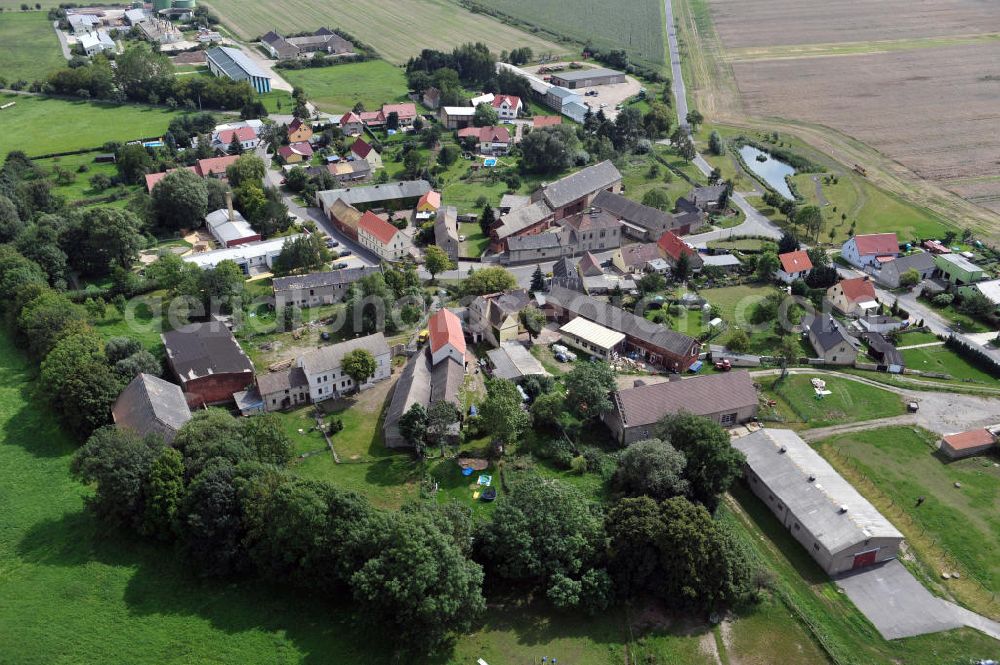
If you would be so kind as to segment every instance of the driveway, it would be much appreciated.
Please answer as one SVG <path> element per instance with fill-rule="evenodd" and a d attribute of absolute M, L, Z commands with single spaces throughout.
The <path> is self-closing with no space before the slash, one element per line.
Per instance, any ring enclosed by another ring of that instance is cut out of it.
<path fill-rule="evenodd" d="M 263 70 L 271 76 L 271 88 L 275 90 L 282 90 L 290 92 L 294 89 L 273 67 L 276 61 L 267 58 L 254 47 L 234 42 L 233 46 L 238 48 Z"/>
<path fill-rule="evenodd" d="M 63 56 L 66 60 L 70 60 L 72 56 L 71 50 L 68 44 L 66 33 L 59 29 L 59 21 L 53 21 L 53 27 L 57 36 Z"/>

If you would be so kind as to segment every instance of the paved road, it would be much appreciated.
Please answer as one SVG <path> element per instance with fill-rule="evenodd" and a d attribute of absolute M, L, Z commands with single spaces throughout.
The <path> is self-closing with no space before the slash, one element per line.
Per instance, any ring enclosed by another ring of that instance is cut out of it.
<path fill-rule="evenodd" d="M 685 241 L 692 244 L 735 237 L 756 236 L 778 240 L 782 234 L 781 229 L 750 205 L 742 193 L 734 192 L 731 198 L 733 203 L 743 212 L 746 218 L 743 223 L 735 227 L 686 237 Z M 672 75 L 671 85 L 680 126 L 686 130 L 690 130 L 686 118 L 688 111 L 686 92 L 677 40 L 675 22 L 673 17 L 671 0 L 664 0 L 669 55 Z M 712 166 L 698 153 L 693 162 L 700 171 L 707 176 L 713 171 Z"/>
<path fill-rule="evenodd" d="M 874 287 L 878 301 L 890 307 L 895 301 L 910 314 L 910 320 L 916 320 L 923 319 L 925 326 L 932 332 L 939 335 L 950 336 L 954 331 L 951 322 L 940 315 L 932 308 L 917 300 L 917 290 L 901 293 L 893 293 L 881 287 L 876 283 Z M 834 264 L 841 278 L 847 279 L 865 276 L 863 272 L 854 268 L 845 267 L 839 264 Z"/>
<path fill-rule="evenodd" d="M 53 27 L 58 38 L 63 55 L 66 60 L 70 60 L 72 56 L 70 47 L 68 45 L 66 33 L 59 29 L 59 21 L 53 21 Z"/>

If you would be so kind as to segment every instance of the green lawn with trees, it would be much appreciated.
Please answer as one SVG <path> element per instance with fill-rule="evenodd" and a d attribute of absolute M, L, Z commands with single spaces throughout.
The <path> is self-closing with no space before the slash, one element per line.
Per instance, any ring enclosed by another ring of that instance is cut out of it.
<path fill-rule="evenodd" d="M 44 80 L 51 73 L 66 64 L 56 35 L 51 22 L 44 12 L 29 12 L 17 13 L 9 11 L 0 13 L 0 76 L 9 84 L 21 79 L 30 83 L 36 80 Z"/>
<path fill-rule="evenodd" d="M 0 104 L 16 101 L 16 105 L 2 111 L 4 131 L 0 135 L 0 158 L 12 150 L 22 150 L 30 156 L 85 149 L 96 149 L 111 141 L 123 142 L 141 138 L 162 136 L 172 119 L 181 113 L 170 109 L 129 105 L 119 105 L 89 101 L 71 101 L 60 99 L 0 93 Z M 45 127 L 45 131 L 39 131 L 38 127 Z"/>

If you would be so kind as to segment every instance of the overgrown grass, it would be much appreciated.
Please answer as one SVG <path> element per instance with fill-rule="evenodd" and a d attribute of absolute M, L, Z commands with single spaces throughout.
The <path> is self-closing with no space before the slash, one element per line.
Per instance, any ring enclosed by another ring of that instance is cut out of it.
<path fill-rule="evenodd" d="M 900 415 L 905 412 L 905 407 L 900 397 L 894 393 L 865 384 L 826 375 L 813 377 L 809 375 L 795 374 L 780 380 L 776 377 L 765 377 L 758 380 L 766 394 L 777 402 L 777 410 L 788 426 L 799 428 L 815 428 Z M 826 382 L 826 387 L 832 394 L 819 398 L 810 382 L 811 378 L 819 378 Z"/>
<path fill-rule="evenodd" d="M 21 79 L 31 82 L 38 80 L 45 80 L 53 71 L 66 66 L 58 39 L 45 12 L 33 12 L 17 13 L 10 11 L 0 12 L 0 73 L 9 82 Z"/>
<path fill-rule="evenodd" d="M 1000 543 L 1000 471 L 995 454 L 950 461 L 937 453 L 937 437 L 923 430 L 895 427 L 848 434 L 824 440 L 817 446 L 821 453 L 903 531 L 910 546 L 927 569 L 926 582 L 941 585 L 978 611 L 994 616 L 1000 613 L 1000 605 L 990 600 L 1000 589 L 1000 563 L 993 554 Z M 962 579 L 943 582 L 936 578 L 944 570 L 962 572 Z M 918 507 L 916 497 L 925 497 Z"/>

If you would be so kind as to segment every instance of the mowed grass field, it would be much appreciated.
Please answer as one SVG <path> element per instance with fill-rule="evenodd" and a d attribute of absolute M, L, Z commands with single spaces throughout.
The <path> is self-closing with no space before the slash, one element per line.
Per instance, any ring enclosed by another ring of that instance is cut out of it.
<path fill-rule="evenodd" d="M 263 0 L 212 0 L 204 3 L 216 11 L 225 23 L 244 39 L 254 39 L 272 29 L 287 33 L 318 29 L 323 26 L 343 29 L 374 48 L 389 61 L 400 64 L 426 48 L 450 51 L 453 46 L 466 42 L 483 42 L 494 52 L 527 46 L 537 53 L 563 53 L 566 48 L 486 16 L 472 13 L 446 0 L 397 0 L 391 3 L 380 0 L 361 0 L 351 3 L 333 3 L 320 0 L 286 0 L 280 3 Z"/>
<path fill-rule="evenodd" d="M 796 428 L 813 428 L 901 415 L 905 410 L 902 400 L 898 395 L 869 385 L 825 375 L 814 376 L 794 374 L 779 382 L 776 377 L 766 377 L 759 381 L 766 395 L 777 402 L 776 410 L 784 419 L 784 426 Z M 818 399 L 811 383 L 811 378 L 819 378 L 826 382 L 826 387 L 832 394 Z"/>
<path fill-rule="evenodd" d="M 35 80 L 43 80 L 55 70 L 66 65 L 58 40 L 51 23 L 44 12 L 17 12 L 5 11 L 0 14 L 0 75 L 10 82 L 21 79 L 31 82 Z"/>
<path fill-rule="evenodd" d="M 819 442 L 819 451 L 902 530 L 911 546 L 936 579 L 941 570 L 962 572 L 962 579 L 935 583 L 943 584 L 965 601 L 980 605 L 976 610 L 996 616 L 1000 606 L 984 600 L 1000 591 L 1000 561 L 993 555 L 1000 544 L 1000 469 L 994 464 L 999 459 L 993 454 L 949 462 L 936 453 L 937 437 L 921 430 L 893 427 L 842 435 Z M 917 507 L 916 497 L 924 497 L 925 501 Z"/>
<path fill-rule="evenodd" d="M 0 158 L 13 150 L 21 150 L 32 156 L 90 148 L 98 148 L 108 141 L 125 141 L 161 135 L 167 128 L 171 118 L 180 112 L 156 108 L 131 105 L 117 105 L 10 94 L 0 94 L 0 105 L 14 100 L 16 105 L 0 112 Z"/>
<path fill-rule="evenodd" d="M 629 2 L 603 2 L 599 0 L 574 0 L 570 2 L 539 2 L 535 0 L 474 0 L 481 6 L 501 12 L 527 24 L 534 25 L 555 35 L 569 37 L 581 43 L 590 43 L 601 49 L 625 49 L 633 58 L 658 67 L 664 65 L 663 3 L 659 0 L 633 0 Z"/>
<path fill-rule="evenodd" d="M 402 68 L 381 60 L 371 61 L 320 68 L 281 71 L 281 76 L 294 85 L 303 88 L 311 101 L 324 111 L 339 113 L 350 111 L 359 101 L 369 110 L 376 110 L 386 103 L 408 100 L 406 96 L 407 87 L 405 74 Z"/>

